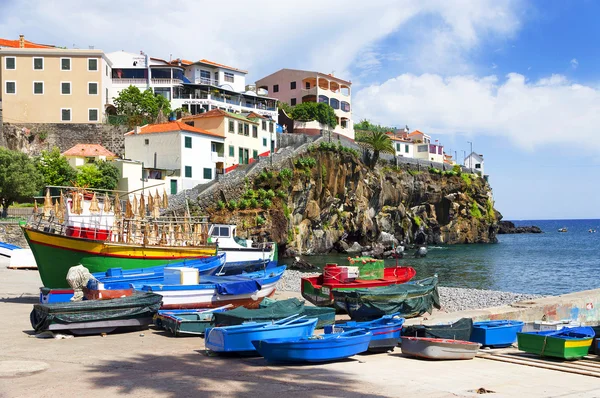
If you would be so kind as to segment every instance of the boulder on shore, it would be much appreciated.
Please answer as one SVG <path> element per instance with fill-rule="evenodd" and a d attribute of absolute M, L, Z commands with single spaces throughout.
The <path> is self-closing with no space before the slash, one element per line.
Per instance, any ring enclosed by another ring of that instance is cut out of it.
<path fill-rule="evenodd" d="M 498 234 L 510 234 L 533 233 L 544 233 L 539 227 L 535 226 L 524 226 L 516 227 L 513 222 L 509 221 L 500 221 L 498 224 L 499 228 L 498 230 Z"/>

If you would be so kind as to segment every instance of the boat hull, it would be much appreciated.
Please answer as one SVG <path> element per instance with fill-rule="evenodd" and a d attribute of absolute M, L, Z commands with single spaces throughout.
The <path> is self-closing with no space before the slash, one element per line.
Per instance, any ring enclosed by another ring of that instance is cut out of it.
<path fill-rule="evenodd" d="M 110 268 L 119 267 L 123 269 L 131 269 L 151 267 L 163 265 L 177 265 L 188 259 L 216 256 L 216 246 L 188 247 L 167 247 L 134 245 L 103 242 L 70 237 L 39 231 L 24 227 L 23 231 L 35 258 L 43 285 L 52 288 L 65 288 L 69 286 L 65 278 L 70 267 L 81 264 L 87 268 L 91 273 L 100 272 L 105 272 Z"/>
<path fill-rule="evenodd" d="M 185 310 L 177 312 L 160 311 L 154 318 L 154 324 L 159 327 L 163 328 L 175 337 L 204 335 L 206 329 L 210 327 L 212 322 L 214 319 L 214 312 L 201 312 L 197 311 L 193 312 L 184 312 Z"/>
<path fill-rule="evenodd" d="M 312 335 L 317 323 L 317 319 L 300 319 L 285 325 L 272 324 L 271 322 L 255 324 L 247 324 L 225 327 L 217 327 L 206 330 L 205 347 L 215 352 L 254 352 L 255 348 L 251 341 L 263 340 L 273 338 L 294 338 Z"/>
<path fill-rule="evenodd" d="M 312 277 L 306 277 L 301 279 L 301 295 L 308 301 L 317 306 L 333 306 L 334 302 L 333 289 L 346 292 L 364 288 L 380 287 L 404 283 L 409 281 L 417 274 L 413 267 L 394 267 L 384 269 L 384 275 L 383 279 L 367 280 L 358 279 L 354 281 L 346 283 L 323 283 L 323 275 Z"/>
<path fill-rule="evenodd" d="M 543 356 L 555 357 L 565 359 L 574 359 L 581 358 L 587 355 L 595 334 L 591 328 L 572 328 L 575 329 L 590 329 L 592 332 L 579 338 L 562 338 L 557 334 L 569 328 L 565 328 L 558 332 L 549 331 L 547 332 L 536 332 L 518 333 L 517 336 L 519 350 Z"/>
<path fill-rule="evenodd" d="M 329 333 L 350 331 L 362 329 L 367 330 L 372 333 L 368 351 L 375 352 L 383 352 L 393 350 L 398 344 L 404 322 L 404 318 L 395 317 L 392 315 L 388 315 L 376 320 L 368 322 L 360 322 L 350 321 L 346 323 L 334 325 L 330 327 L 325 327 L 325 333 Z"/>
<path fill-rule="evenodd" d="M 368 350 L 372 334 L 364 330 L 358 330 L 338 334 L 326 335 L 321 338 L 290 338 L 292 339 L 279 338 L 255 341 L 252 342 L 257 351 L 269 362 L 326 362 L 344 359 Z"/>
<path fill-rule="evenodd" d="M 401 337 L 401 349 L 403 354 L 420 358 L 443 360 L 458 360 L 473 359 L 479 350 L 480 344 L 466 341 L 430 338 L 410 337 Z"/>

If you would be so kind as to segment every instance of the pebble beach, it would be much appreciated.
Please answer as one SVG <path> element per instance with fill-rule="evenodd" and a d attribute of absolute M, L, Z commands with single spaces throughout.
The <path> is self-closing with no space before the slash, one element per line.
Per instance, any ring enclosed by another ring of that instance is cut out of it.
<path fill-rule="evenodd" d="M 465 310 L 478 309 L 507 305 L 520 301 L 529 300 L 544 297 L 540 295 L 515 293 L 490 290 L 471 289 L 448 287 L 444 287 L 440 286 L 438 289 L 442 306 L 442 310 L 446 312 L 453 312 Z M 277 287 L 277 290 L 283 291 L 300 292 L 301 286 L 301 277 L 308 276 L 320 275 L 317 273 L 305 273 L 293 270 L 286 270 Z"/>

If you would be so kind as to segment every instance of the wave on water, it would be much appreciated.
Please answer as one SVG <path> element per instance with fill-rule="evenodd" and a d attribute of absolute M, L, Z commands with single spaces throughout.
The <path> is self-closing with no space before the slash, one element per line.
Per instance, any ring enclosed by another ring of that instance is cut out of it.
<path fill-rule="evenodd" d="M 447 250 L 448 248 L 449 247 L 433 246 L 428 246 L 427 249 L 430 250 L 434 249 L 443 250 Z"/>

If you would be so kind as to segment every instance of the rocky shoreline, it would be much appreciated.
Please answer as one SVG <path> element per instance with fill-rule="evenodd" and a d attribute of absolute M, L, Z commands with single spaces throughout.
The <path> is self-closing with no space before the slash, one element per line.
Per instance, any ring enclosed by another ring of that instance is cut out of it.
<path fill-rule="evenodd" d="M 452 312 L 475 309 L 480 309 L 512 304 L 519 301 L 536 299 L 544 296 L 539 295 L 515 293 L 489 290 L 471 289 L 448 287 L 438 287 L 443 312 Z M 300 292 L 301 278 L 305 276 L 320 275 L 317 273 L 303 273 L 299 271 L 286 270 L 276 288 L 281 291 L 287 291 Z"/>
<path fill-rule="evenodd" d="M 534 233 L 544 233 L 539 227 L 535 226 L 522 226 L 516 227 L 513 222 L 509 221 L 500 221 L 498 224 L 498 234 L 511 234 Z"/>

